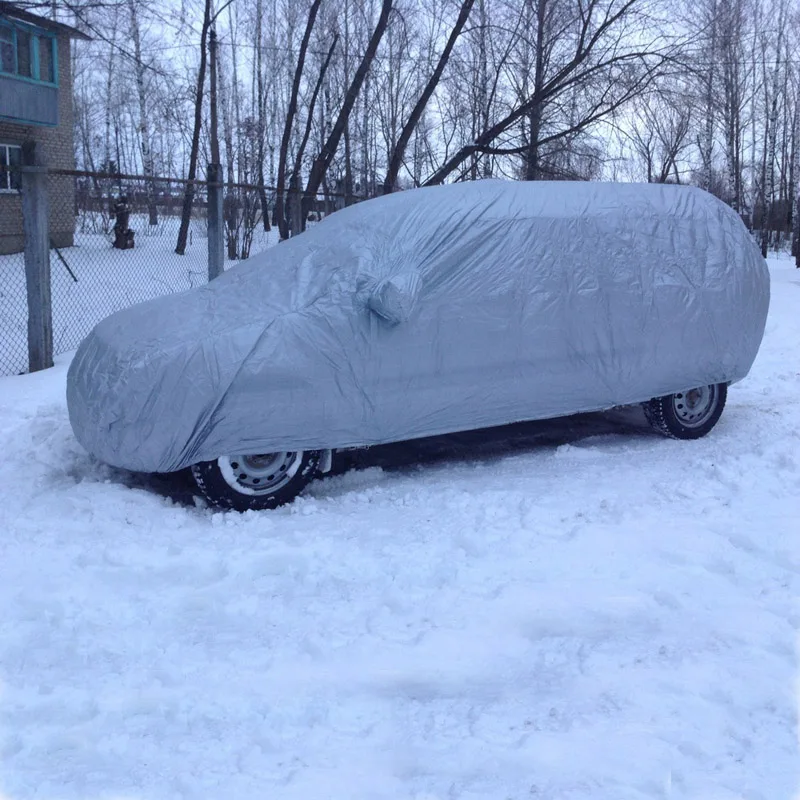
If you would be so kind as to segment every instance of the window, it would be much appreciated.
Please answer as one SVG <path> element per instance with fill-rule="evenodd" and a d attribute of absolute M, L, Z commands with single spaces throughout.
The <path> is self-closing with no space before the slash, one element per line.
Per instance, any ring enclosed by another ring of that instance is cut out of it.
<path fill-rule="evenodd" d="M 17 42 L 17 74 L 26 77 L 33 77 L 32 66 L 33 68 L 32 53 L 32 41 L 33 37 L 28 31 L 19 30 L 16 32 Z"/>
<path fill-rule="evenodd" d="M 54 54 L 55 40 L 48 37 L 38 36 L 38 73 L 38 79 L 43 82 L 56 83 L 55 68 L 55 61 Z"/>
<path fill-rule="evenodd" d="M 0 71 L 11 73 L 16 73 L 15 37 L 13 28 L 4 26 L 0 26 Z"/>
<path fill-rule="evenodd" d="M 21 184 L 19 168 L 22 162 L 21 153 L 21 147 L 14 145 L 0 144 L 0 193 L 19 191 Z"/>
<path fill-rule="evenodd" d="M 45 83 L 57 84 L 56 40 L 54 36 L 16 25 L 11 25 L 0 21 L 0 72 Z"/>

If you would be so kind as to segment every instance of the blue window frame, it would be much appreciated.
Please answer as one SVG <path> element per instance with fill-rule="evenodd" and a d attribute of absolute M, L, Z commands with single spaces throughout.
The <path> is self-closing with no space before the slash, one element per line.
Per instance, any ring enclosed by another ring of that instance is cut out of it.
<path fill-rule="evenodd" d="M 0 71 L 7 73 L 16 73 L 16 36 L 12 27 L 0 24 Z"/>
<path fill-rule="evenodd" d="M 0 74 L 22 79 L 56 86 L 58 82 L 57 41 L 55 35 L 30 26 L 24 25 L 5 19 L 0 19 Z"/>

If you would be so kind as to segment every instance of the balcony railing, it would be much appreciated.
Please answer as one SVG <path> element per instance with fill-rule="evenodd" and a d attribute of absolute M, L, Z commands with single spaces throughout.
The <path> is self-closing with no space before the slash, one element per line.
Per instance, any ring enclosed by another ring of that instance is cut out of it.
<path fill-rule="evenodd" d="M 58 87 L 6 74 L 0 73 L 0 119 L 23 124 L 54 126 L 58 125 Z"/>

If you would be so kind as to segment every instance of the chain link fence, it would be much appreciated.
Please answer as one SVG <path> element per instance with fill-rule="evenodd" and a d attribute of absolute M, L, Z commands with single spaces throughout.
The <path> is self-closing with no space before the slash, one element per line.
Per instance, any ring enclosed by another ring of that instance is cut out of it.
<path fill-rule="evenodd" d="M 188 183 L 182 180 L 71 171 L 46 170 L 53 354 L 57 355 L 75 349 L 96 323 L 113 312 L 155 297 L 192 288 L 207 282 L 209 274 L 209 183 L 194 181 L 194 195 L 187 227 L 181 220 Z M 24 215 L 21 194 L 24 182 L 14 177 L 14 188 L 0 194 L 0 375 L 21 374 L 29 369 L 28 324 Z M 276 194 L 273 188 L 227 183 L 221 187 L 224 269 L 277 243 L 279 235 L 273 222 Z M 312 224 L 343 204 L 343 198 L 327 196 L 309 204 L 305 224 Z M 287 192 L 287 206 L 291 207 L 292 192 Z M 268 225 L 263 224 L 266 209 Z"/>
<path fill-rule="evenodd" d="M 184 255 L 175 252 L 180 223 L 184 185 L 169 181 L 149 182 L 133 179 L 118 179 L 95 175 L 51 174 L 49 184 L 51 231 L 50 270 L 51 274 L 53 345 L 55 354 L 75 349 L 96 323 L 113 312 L 164 294 L 185 290 L 204 283 L 208 274 L 208 253 L 205 185 L 197 185 L 190 218 Z M 52 227 L 66 207 L 74 207 L 74 235 L 71 242 Z"/>
<path fill-rule="evenodd" d="M 27 320 L 28 316 L 24 264 L 23 254 L 19 253 L 11 255 L 0 255 L 0 375 L 18 374 L 27 370 L 28 360 L 27 335 Z"/>

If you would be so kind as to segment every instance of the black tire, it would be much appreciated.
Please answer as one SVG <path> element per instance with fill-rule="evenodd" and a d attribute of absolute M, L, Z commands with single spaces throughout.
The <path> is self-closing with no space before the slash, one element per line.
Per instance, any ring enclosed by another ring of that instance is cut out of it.
<path fill-rule="evenodd" d="M 295 499 L 316 475 L 321 455 L 319 451 L 296 451 L 282 453 L 255 455 L 227 456 L 193 465 L 191 471 L 195 481 L 202 494 L 209 503 L 220 508 L 239 511 L 274 509 Z"/>
<path fill-rule="evenodd" d="M 718 421 L 724 409 L 727 395 L 727 384 L 719 383 L 684 392 L 677 393 L 655 398 L 643 404 L 644 411 L 650 425 L 661 434 L 674 439 L 691 440 L 700 438 L 708 434 Z"/>

